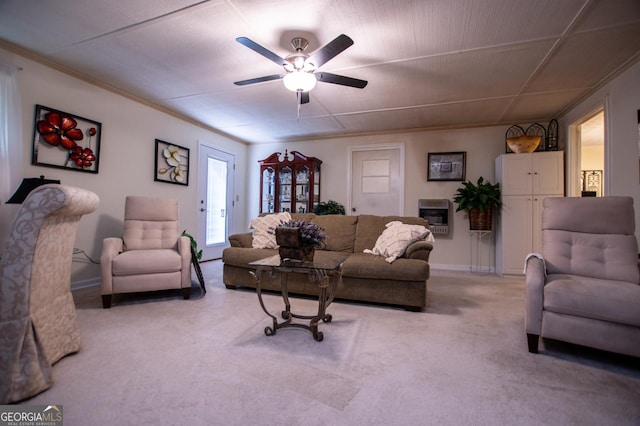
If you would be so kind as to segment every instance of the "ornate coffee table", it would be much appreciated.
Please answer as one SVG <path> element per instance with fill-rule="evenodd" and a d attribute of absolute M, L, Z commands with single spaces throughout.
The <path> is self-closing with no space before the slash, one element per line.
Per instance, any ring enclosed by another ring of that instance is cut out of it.
<path fill-rule="evenodd" d="M 251 272 L 256 280 L 256 288 L 260 304 L 263 310 L 273 321 L 273 327 L 265 327 L 265 335 L 270 336 L 276 334 L 278 329 L 289 327 L 303 328 L 312 332 L 315 341 L 323 341 L 323 333 L 317 330 L 319 321 L 331 322 L 332 316 L 325 311 L 333 301 L 338 283 L 342 280 L 342 265 L 348 256 L 316 250 L 313 262 L 305 262 L 289 260 L 282 261 L 279 255 L 271 256 L 248 264 L 256 267 L 255 273 Z M 318 308 L 317 314 L 312 316 L 292 314 L 288 294 L 288 275 L 293 272 L 307 274 L 309 281 L 318 284 L 319 289 Z M 266 309 L 263 301 L 261 283 L 263 276 L 268 273 L 273 278 L 279 276 L 282 296 L 285 308 L 281 313 L 284 322 L 278 322 L 277 318 Z M 309 325 L 291 322 L 293 318 L 310 320 Z"/>

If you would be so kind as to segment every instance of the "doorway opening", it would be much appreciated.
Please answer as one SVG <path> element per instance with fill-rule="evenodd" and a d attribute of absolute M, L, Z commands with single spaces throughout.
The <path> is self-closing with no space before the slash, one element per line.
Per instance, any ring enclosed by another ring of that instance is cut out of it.
<path fill-rule="evenodd" d="M 587 114 L 570 127 L 570 144 L 572 155 L 569 179 L 569 196 L 590 197 L 600 197 L 606 195 L 605 139 L 606 128 L 605 123 L 605 112 L 602 107 L 594 112 Z"/>

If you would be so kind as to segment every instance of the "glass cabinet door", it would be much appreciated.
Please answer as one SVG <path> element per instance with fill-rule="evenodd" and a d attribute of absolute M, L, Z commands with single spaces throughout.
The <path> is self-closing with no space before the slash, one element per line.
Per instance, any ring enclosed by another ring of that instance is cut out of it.
<path fill-rule="evenodd" d="M 313 191 L 313 197 L 311 201 L 311 208 L 312 210 L 319 204 L 320 200 L 320 165 L 315 163 L 314 168 Z"/>
<path fill-rule="evenodd" d="M 309 185 L 310 171 L 307 166 L 301 166 L 296 169 L 295 206 L 295 213 L 308 213 L 307 209 L 309 205 L 308 201 L 310 196 L 309 191 Z"/>
<path fill-rule="evenodd" d="M 285 166 L 279 170 L 279 190 L 280 212 L 291 212 L 292 182 L 293 184 L 292 174 L 292 170 L 289 166 Z"/>
<path fill-rule="evenodd" d="M 265 168 L 262 173 L 261 203 L 261 212 L 268 213 L 275 213 L 275 207 L 274 203 L 275 199 L 275 170 L 272 168 Z"/>

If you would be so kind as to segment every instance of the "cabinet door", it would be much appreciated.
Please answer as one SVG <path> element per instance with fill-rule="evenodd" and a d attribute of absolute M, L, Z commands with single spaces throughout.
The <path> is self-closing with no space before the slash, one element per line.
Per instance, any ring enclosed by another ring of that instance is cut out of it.
<path fill-rule="evenodd" d="M 501 223 L 502 249 L 502 262 L 504 274 L 522 274 L 525 257 L 532 251 L 533 231 L 532 223 L 533 219 L 532 196 L 506 196 L 502 198 Z"/>
<path fill-rule="evenodd" d="M 275 213 L 275 171 L 272 167 L 267 167 L 263 169 L 261 179 L 261 196 L 260 213 Z"/>
<path fill-rule="evenodd" d="M 279 192 L 278 190 L 279 205 L 278 212 L 291 212 L 292 204 L 292 186 L 293 182 L 292 175 L 292 169 L 288 166 L 280 168 L 278 175 L 279 181 Z"/>
<path fill-rule="evenodd" d="M 533 188 L 533 194 L 551 194 L 564 195 L 564 161 L 563 152 L 559 151 L 553 152 L 543 152 L 532 154 Z"/>
<path fill-rule="evenodd" d="M 532 195 L 533 211 L 532 236 L 533 236 L 531 252 L 540 253 L 542 252 L 541 225 L 542 205 L 543 200 L 548 197 L 562 197 L 562 194 L 550 194 L 546 195 Z"/>
<path fill-rule="evenodd" d="M 296 168 L 295 177 L 295 210 L 291 212 L 302 213 L 309 213 L 309 200 L 310 196 L 309 189 L 310 169 L 306 166 L 300 166 Z"/>
<path fill-rule="evenodd" d="M 501 191 L 503 195 L 522 195 L 531 194 L 532 190 L 532 181 L 531 168 L 532 154 L 507 154 L 501 156 L 502 171 L 501 182 Z"/>

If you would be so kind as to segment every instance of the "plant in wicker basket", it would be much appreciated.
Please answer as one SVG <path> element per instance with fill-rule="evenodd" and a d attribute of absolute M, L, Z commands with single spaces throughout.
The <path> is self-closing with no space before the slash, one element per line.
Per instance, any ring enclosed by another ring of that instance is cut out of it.
<path fill-rule="evenodd" d="M 458 188 L 453 201 L 458 204 L 456 212 L 464 210 L 468 211 L 471 230 L 492 230 L 492 214 L 494 208 L 499 208 L 501 204 L 499 183 L 492 184 L 488 181 L 485 182 L 481 175 L 476 183 L 469 181 L 462 182 L 463 187 Z"/>
<path fill-rule="evenodd" d="M 314 253 L 316 248 L 322 247 L 327 237 L 323 229 L 316 224 L 310 222 L 292 220 L 281 222 L 275 229 L 276 241 L 279 247 L 279 253 L 282 259 L 287 259 L 307 261 L 312 261 Z"/>

